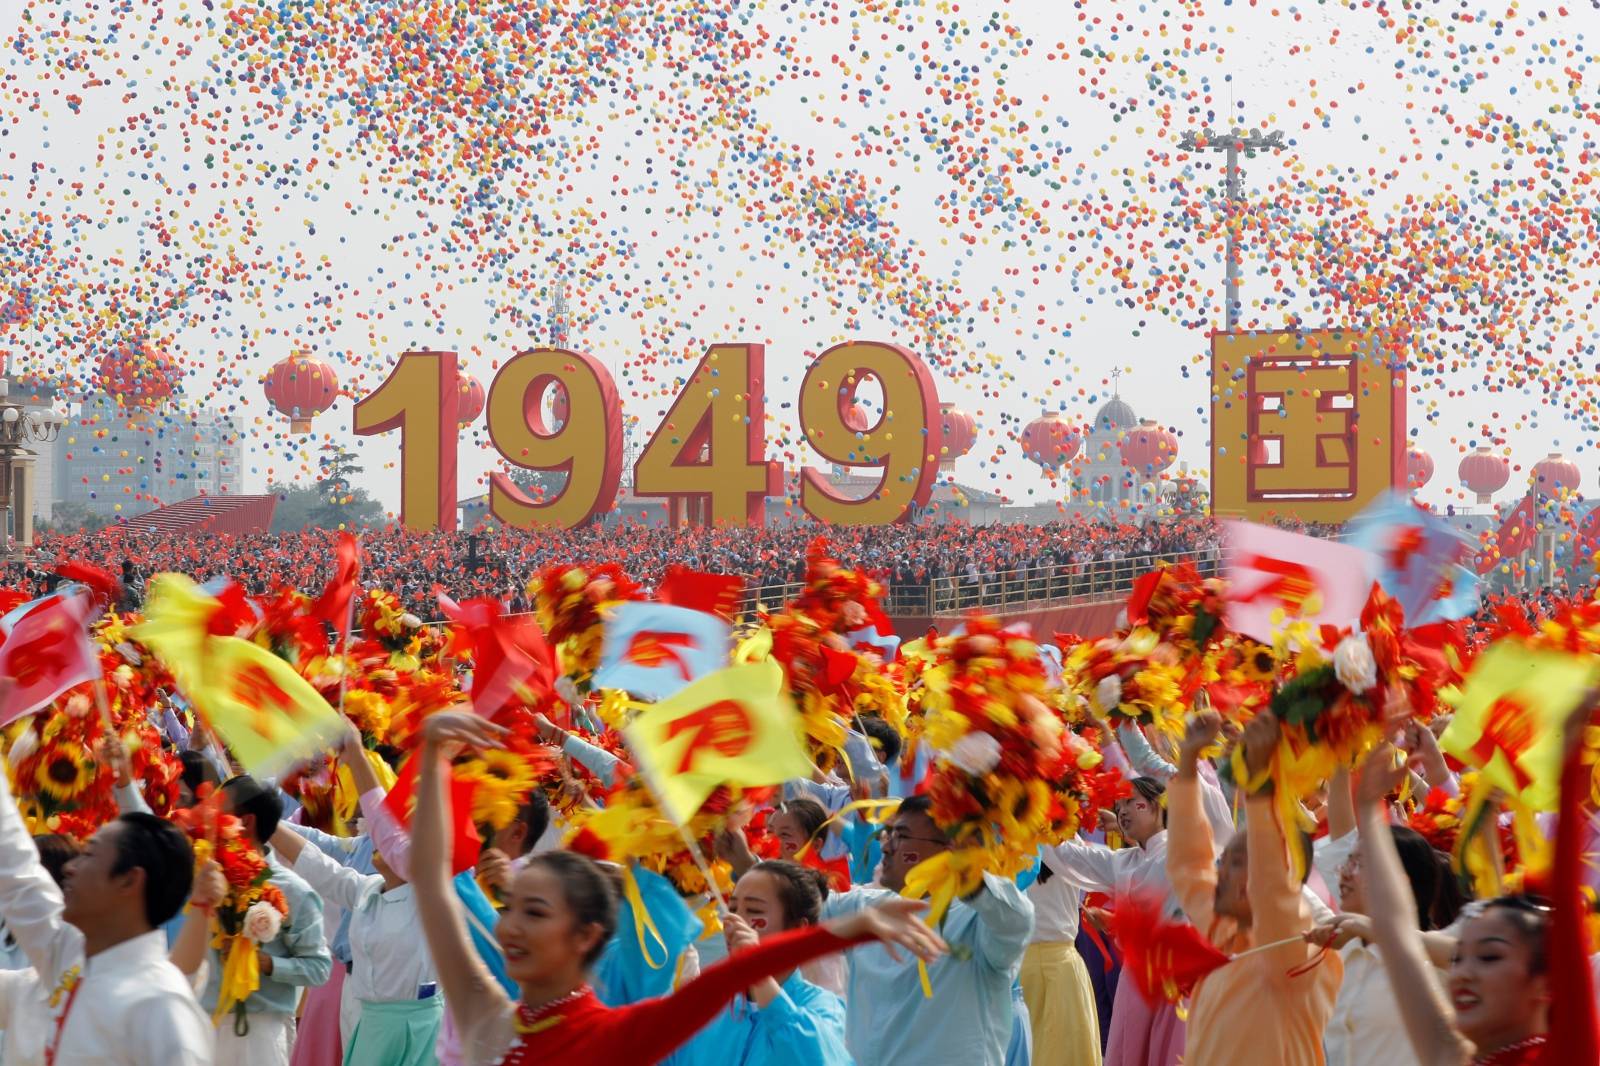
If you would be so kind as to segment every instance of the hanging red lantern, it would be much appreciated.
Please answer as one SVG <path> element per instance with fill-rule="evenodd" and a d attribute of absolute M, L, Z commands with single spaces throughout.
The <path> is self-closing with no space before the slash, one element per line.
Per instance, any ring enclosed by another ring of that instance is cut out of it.
<path fill-rule="evenodd" d="M 972 417 L 952 404 L 947 402 L 940 405 L 941 432 L 940 459 L 941 465 L 950 464 L 968 452 L 976 442 L 976 426 Z"/>
<path fill-rule="evenodd" d="M 1083 434 L 1081 428 L 1068 422 L 1059 412 L 1044 412 L 1024 428 L 1020 438 L 1025 456 L 1052 476 L 1056 475 L 1076 457 L 1082 444 Z"/>
<path fill-rule="evenodd" d="M 263 382 L 263 392 L 275 409 L 290 419 L 290 432 L 300 434 L 310 433 L 313 418 L 330 408 L 338 394 L 339 382 L 333 368 L 320 358 L 305 352 L 300 352 L 281 360 L 270 369 Z"/>
<path fill-rule="evenodd" d="M 1153 420 L 1145 419 L 1134 429 L 1127 432 L 1119 446 L 1124 464 L 1141 476 L 1154 477 L 1172 465 L 1176 458 L 1178 443 L 1176 436 L 1169 430 L 1160 426 Z"/>
<path fill-rule="evenodd" d="M 1581 472 L 1576 463 L 1557 452 L 1552 452 L 1535 464 L 1533 471 L 1533 488 L 1539 493 L 1550 496 L 1555 496 L 1576 491 L 1581 483 Z"/>
<path fill-rule="evenodd" d="M 1509 462 L 1502 456 L 1495 455 L 1488 446 L 1480 446 L 1472 453 L 1463 458 L 1457 471 L 1461 485 L 1474 493 L 1478 504 L 1487 504 L 1491 502 L 1492 495 L 1506 485 L 1510 476 Z"/>
<path fill-rule="evenodd" d="M 460 425 L 465 426 L 476 420 L 483 410 L 486 402 L 486 394 L 481 382 L 471 374 L 459 374 L 457 383 L 458 399 L 457 417 Z"/>
<path fill-rule="evenodd" d="M 160 406 L 173 395 L 182 373 L 171 356 L 144 341 L 120 346 L 103 356 L 98 366 L 97 383 L 98 389 L 113 398 L 120 406 L 131 409 L 150 410 Z"/>
<path fill-rule="evenodd" d="M 1433 460 L 1427 452 L 1419 448 L 1411 447 L 1407 454 L 1407 486 L 1413 491 L 1421 489 L 1430 481 L 1435 469 Z"/>

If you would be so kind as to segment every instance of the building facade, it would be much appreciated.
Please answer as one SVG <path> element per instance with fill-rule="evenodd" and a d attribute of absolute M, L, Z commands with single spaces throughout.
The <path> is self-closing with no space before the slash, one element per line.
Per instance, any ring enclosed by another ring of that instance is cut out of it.
<path fill-rule="evenodd" d="M 230 418 L 215 412 L 130 412 L 105 395 L 92 394 L 66 423 L 55 445 L 54 468 L 55 500 L 80 505 L 101 516 L 126 519 L 166 504 L 201 495 L 232 495 L 241 491 L 243 447 L 240 433 Z"/>

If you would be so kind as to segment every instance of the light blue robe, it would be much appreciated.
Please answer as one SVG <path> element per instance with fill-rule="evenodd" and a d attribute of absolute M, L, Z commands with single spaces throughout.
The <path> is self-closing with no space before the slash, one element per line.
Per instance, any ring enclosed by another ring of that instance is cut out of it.
<path fill-rule="evenodd" d="M 670 1059 L 671 1066 L 854 1066 L 845 1042 L 845 1007 L 840 997 L 807 981 L 796 971 L 782 984 L 780 993 L 766 1008 L 759 1008 L 741 995 Z"/>
<path fill-rule="evenodd" d="M 880 1066 L 923 1066 L 930 1063 L 958 1063 L 962 1066 L 1004 1066 L 1013 1031 L 1012 990 L 1033 925 L 1033 905 L 1011 881 L 985 874 L 984 885 L 971 899 L 953 901 L 940 929 L 952 952 L 927 967 L 934 997 L 923 997 L 916 960 L 901 952 L 901 962 L 893 960 L 881 944 L 863 944 L 846 954 L 849 968 L 847 1046 L 855 1061 Z M 824 906 L 824 917 L 837 917 L 895 897 L 887 889 L 858 888 L 829 897 Z"/>

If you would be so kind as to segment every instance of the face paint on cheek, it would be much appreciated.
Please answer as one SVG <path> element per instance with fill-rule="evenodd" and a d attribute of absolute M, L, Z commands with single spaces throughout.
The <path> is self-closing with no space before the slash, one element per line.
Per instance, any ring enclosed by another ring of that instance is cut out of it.
<path fill-rule="evenodd" d="M 901 859 L 910 866 L 914 866 L 921 861 L 920 853 L 912 851 L 904 851 L 899 853 Z"/>
<path fill-rule="evenodd" d="M 753 917 L 748 919 L 748 923 L 753 930 L 760 931 L 768 928 L 768 920 L 763 917 Z"/>

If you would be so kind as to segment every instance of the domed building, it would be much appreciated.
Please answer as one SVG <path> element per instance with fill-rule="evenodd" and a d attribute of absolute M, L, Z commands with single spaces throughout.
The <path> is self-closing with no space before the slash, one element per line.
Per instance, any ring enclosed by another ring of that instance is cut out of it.
<path fill-rule="evenodd" d="M 1138 491 L 1138 479 L 1124 462 L 1119 445 L 1126 434 L 1138 428 L 1140 420 L 1132 406 L 1121 398 L 1119 386 L 1112 397 L 1101 407 L 1089 427 L 1079 459 L 1074 465 L 1073 503 L 1092 504 L 1110 510 L 1120 510 L 1124 503 L 1134 508 L 1143 500 Z"/>

